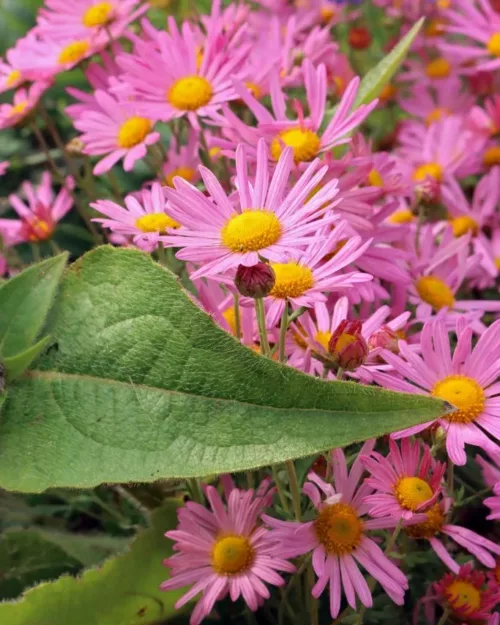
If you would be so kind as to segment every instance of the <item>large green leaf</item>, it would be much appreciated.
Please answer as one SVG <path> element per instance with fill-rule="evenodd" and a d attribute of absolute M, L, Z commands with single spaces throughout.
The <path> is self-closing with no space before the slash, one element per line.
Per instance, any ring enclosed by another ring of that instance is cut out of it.
<path fill-rule="evenodd" d="M 40 355 L 46 348 L 51 341 L 51 337 L 47 336 L 23 352 L 9 358 L 4 358 L 3 363 L 8 379 L 13 380 L 24 372 Z"/>
<path fill-rule="evenodd" d="M 79 577 L 64 576 L 56 581 L 42 584 L 26 592 L 20 601 L 0 604 L 0 623 L 11 625 L 143 625 L 161 622 L 174 612 L 173 605 L 179 596 L 179 592 L 163 592 L 159 590 L 159 584 L 169 576 L 162 564 L 163 559 L 171 554 L 170 543 L 164 537 L 164 533 L 176 524 L 176 505 L 169 503 L 154 513 L 152 527 L 142 532 L 133 542 L 129 551 L 105 562 L 100 568 L 88 570 Z"/>
<path fill-rule="evenodd" d="M 7 282 L 0 286 L 0 353 L 4 357 L 12 357 L 30 348 L 44 323 L 54 298 L 58 283 L 67 260 L 67 254 L 63 253 L 55 257 L 31 266 Z"/>
<path fill-rule="evenodd" d="M 11 384 L 0 422 L 0 485 L 9 490 L 40 491 L 53 486 L 86 487 L 105 482 L 147 482 L 162 478 L 198 476 L 249 469 L 307 455 L 384 434 L 438 417 L 444 410 L 444 402 L 426 396 L 400 394 L 352 383 L 326 382 L 271 361 L 238 344 L 192 301 L 173 275 L 139 251 L 101 247 L 74 263 L 64 278 L 46 329 L 57 343 L 39 362 L 37 370 L 30 371 Z"/>

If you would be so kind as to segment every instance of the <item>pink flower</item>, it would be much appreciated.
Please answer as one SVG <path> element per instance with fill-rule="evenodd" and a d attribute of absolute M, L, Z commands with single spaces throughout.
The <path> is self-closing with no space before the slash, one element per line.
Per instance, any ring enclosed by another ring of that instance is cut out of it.
<path fill-rule="evenodd" d="M 19 87 L 24 82 L 24 78 L 21 72 L 9 61 L 10 55 L 10 50 L 8 50 L 6 54 L 6 60 L 0 59 L 0 93 Z"/>
<path fill-rule="evenodd" d="M 359 564 L 381 584 L 384 590 L 396 604 L 402 605 L 408 584 L 406 577 L 391 561 L 368 535 L 370 530 L 395 526 L 390 521 L 386 525 L 378 519 L 367 520 L 363 518 L 369 507 L 363 503 L 363 498 L 371 492 L 371 488 L 364 483 L 358 488 L 363 470 L 359 455 L 348 472 L 343 450 L 337 449 L 332 452 L 332 462 L 334 485 L 325 482 L 314 472 L 309 473 L 303 492 L 309 497 L 316 511 L 315 519 L 302 523 L 283 521 L 264 515 L 263 519 L 273 530 L 271 535 L 279 544 L 279 552 L 285 557 L 294 557 L 312 552 L 312 564 L 318 579 L 312 590 L 312 595 L 318 598 L 329 584 L 330 590 L 330 611 L 333 619 L 339 615 L 343 590 L 349 605 L 356 611 L 356 596 L 365 607 L 371 607 L 373 603 L 369 587 L 359 568 Z M 374 441 L 368 441 L 363 447 L 361 453 L 366 454 L 373 450 Z"/>
<path fill-rule="evenodd" d="M 422 394 L 428 394 L 447 401 L 456 408 L 438 420 L 446 435 L 446 449 L 451 460 L 458 465 L 464 465 L 466 461 L 465 444 L 475 445 L 497 454 L 497 447 L 487 434 L 494 438 L 500 438 L 500 385 L 497 380 L 500 373 L 499 347 L 500 343 L 500 320 L 493 323 L 481 336 L 473 350 L 471 346 L 472 329 L 462 321 L 457 324 L 457 346 L 451 353 L 449 338 L 443 319 L 435 319 L 425 324 L 420 337 L 421 357 L 411 350 L 405 341 L 399 341 L 400 355 L 396 355 L 387 350 L 382 350 L 381 355 L 394 369 L 394 373 L 372 372 L 374 379 L 380 385 L 394 390 Z M 426 423 L 402 431 L 392 437 L 399 438 L 409 436 L 427 428 L 432 423 Z"/>
<path fill-rule="evenodd" d="M 378 518 L 392 516 L 398 519 L 410 520 L 415 516 L 431 507 L 437 500 L 441 493 L 441 484 L 445 469 L 445 464 L 438 462 L 432 458 L 429 447 L 408 439 L 403 439 L 400 450 L 394 439 L 389 441 L 390 453 L 385 457 L 374 451 L 368 456 L 363 456 L 361 460 L 366 470 L 370 473 L 370 477 L 364 481 L 377 492 L 364 498 L 364 502 L 370 506 L 369 514 Z"/>
<path fill-rule="evenodd" d="M 50 239 L 54 233 L 56 225 L 69 211 L 73 205 L 73 199 L 70 193 L 74 186 L 73 179 L 69 177 L 57 195 L 53 191 L 51 174 L 44 171 L 40 185 L 34 188 L 30 182 L 25 182 L 22 187 L 22 191 L 28 202 L 28 205 L 17 195 L 9 195 L 9 201 L 21 219 L 0 219 L 0 233 L 6 238 L 8 246 L 23 242 L 37 242 Z"/>
<path fill-rule="evenodd" d="M 100 175 L 110 170 L 117 162 L 123 158 L 125 171 L 130 171 L 134 166 L 136 162 L 146 156 L 148 146 L 152 145 L 160 139 L 160 134 L 152 130 L 153 124 L 150 119 L 134 114 L 133 103 L 126 106 L 111 94 L 99 90 L 94 93 L 95 102 L 99 109 L 90 108 L 81 112 L 79 117 L 74 121 L 75 127 L 83 133 L 80 137 L 84 144 L 83 153 L 90 155 L 107 155 L 98 162 L 93 171 L 94 175 Z"/>
<path fill-rule="evenodd" d="M 197 182 L 200 178 L 198 167 L 200 163 L 199 152 L 199 134 L 191 128 L 188 137 L 188 141 L 186 145 L 179 145 L 175 137 L 171 136 L 167 157 L 162 169 L 165 184 L 170 187 L 174 187 L 173 180 L 177 176 L 191 183 Z"/>
<path fill-rule="evenodd" d="M 263 509 L 269 502 L 264 493 L 257 497 L 253 490 L 245 491 L 233 487 L 227 496 L 227 507 L 213 486 L 206 486 L 205 491 L 211 511 L 197 503 L 189 502 L 178 512 L 179 524 L 176 530 L 167 532 L 165 536 L 175 542 L 175 554 L 163 562 L 171 571 L 171 578 L 159 586 L 163 590 L 182 588 L 189 584 L 194 585 L 176 604 L 175 608 L 180 608 L 201 593 L 201 597 L 191 613 L 190 625 L 197 625 L 211 612 L 215 602 L 229 595 L 233 602 L 241 596 L 251 610 L 255 611 L 270 595 L 265 583 L 280 586 L 285 583 L 278 571 L 293 572 L 296 568 L 281 556 L 271 533 L 259 523 Z"/>
<path fill-rule="evenodd" d="M 339 218 L 329 212 L 338 193 L 336 180 L 330 182 L 311 199 L 307 199 L 326 173 L 326 167 L 319 168 L 317 160 L 311 164 L 292 188 L 288 188 L 293 156 L 291 149 L 285 150 L 271 178 L 269 171 L 268 154 L 265 141 L 261 140 L 258 147 L 256 174 L 254 180 L 249 178 L 246 151 L 243 145 L 238 147 L 236 159 L 237 190 L 234 199 L 239 201 L 239 207 L 235 207 L 213 173 L 204 167 L 199 168 L 208 192 L 208 197 L 195 187 L 181 178 L 174 179 L 175 189 L 166 188 L 165 192 L 169 201 L 169 213 L 181 226 L 175 233 L 161 239 L 166 245 L 182 248 L 177 257 L 182 260 L 188 260 L 198 264 L 200 268 L 192 274 L 193 278 L 220 274 L 241 264 L 249 266 L 256 264 L 262 256 L 273 262 L 286 262 L 290 256 L 297 256 L 321 225 L 334 222 Z"/>
<path fill-rule="evenodd" d="M 197 60 L 197 41 L 191 25 L 185 21 L 180 32 L 174 18 L 170 17 L 168 22 L 169 32 L 158 32 L 155 41 L 135 39 L 134 53 L 121 55 L 117 60 L 124 72 L 123 80 L 130 85 L 141 104 L 142 115 L 166 122 L 186 116 L 194 128 L 199 129 L 198 118 L 205 118 L 220 109 L 221 104 L 237 98 L 229 77 L 240 69 L 244 58 L 248 51 L 247 43 L 231 48 L 230 41 L 216 21 L 203 40 L 201 57 Z"/>
<path fill-rule="evenodd" d="M 5 175 L 10 165 L 11 164 L 7 161 L 2 161 L 4 162 L 0 162 L 0 176 L 1 176 Z"/>
<path fill-rule="evenodd" d="M 22 88 L 17 90 L 14 94 L 12 104 L 0 104 L 0 129 L 12 127 L 24 119 L 36 106 L 40 98 L 48 87 L 48 83 L 39 82 L 32 85 L 28 88 Z"/>
<path fill-rule="evenodd" d="M 149 190 L 145 189 L 136 194 L 125 196 L 125 208 L 109 200 L 100 200 L 90 205 L 98 212 L 104 215 L 109 219 L 98 218 L 92 219 L 118 235 L 132 236 L 133 243 L 139 248 L 149 252 L 153 251 L 158 245 L 161 235 L 170 230 L 178 227 L 178 223 L 166 212 L 166 200 L 160 184 L 155 182 Z"/>

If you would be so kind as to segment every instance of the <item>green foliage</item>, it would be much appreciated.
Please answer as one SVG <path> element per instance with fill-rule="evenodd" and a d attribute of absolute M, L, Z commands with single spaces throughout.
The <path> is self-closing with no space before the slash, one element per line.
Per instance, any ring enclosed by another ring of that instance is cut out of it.
<path fill-rule="evenodd" d="M 162 560 L 172 554 L 169 543 L 164 537 L 164 533 L 176 523 L 176 505 L 171 501 L 153 513 L 152 527 L 139 534 L 127 552 L 107 561 L 99 568 L 88 570 L 77 578 L 66 575 L 51 583 L 44 583 L 26 592 L 20 601 L 0 604 L 0 622 L 10 625 L 83 625 L 97 624 L 102 625 L 146 625 L 160 622 L 174 612 L 173 605 L 179 596 L 179 592 L 161 592 L 158 585 L 167 578 L 167 571 L 162 564 Z M 28 531 L 26 538 L 31 557 L 37 557 L 42 565 L 58 556 L 71 557 L 66 549 L 61 549 L 48 541 L 42 554 L 33 554 L 34 544 L 28 545 L 32 537 Z M 78 564 L 79 558 L 73 558 Z"/>
<path fill-rule="evenodd" d="M 7 358 L 3 360 L 8 380 L 12 380 L 21 375 L 36 359 L 45 349 L 48 345 L 52 337 L 48 336 L 42 339 L 34 345 L 18 355 Z"/>
<path fill-rule="evenodd" d="M 88 487 L 104 482 L 150 482 L 160 478 L 200 476 L 255 468 L 339 447 L 436 418 L 445 410 L 443 402 L 427 397 L 399 394 L 360 384 L 322 381 L 257 355 L 220 329 L 192 300 L 173 275 L 140 251 L 99 247 L 72 265 L 64 278 L 46 328 L 56 343 L 40 361 L 38 368 L 10 384 L 0 423 L 0 485 L 6 489 L 37 492 L 52 487 Z M 40 292 L 34 284 L 30 284 L 29 294 Z"/>

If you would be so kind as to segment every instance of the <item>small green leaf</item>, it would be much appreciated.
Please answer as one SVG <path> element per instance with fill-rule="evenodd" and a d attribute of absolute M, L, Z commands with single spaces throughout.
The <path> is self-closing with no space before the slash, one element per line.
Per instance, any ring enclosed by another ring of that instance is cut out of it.
<path fill-rule="evenodd" d="M 384 86 L 388 84 L 404 60 L 413 42 L 417 36 L 426 18 L 421 18 L 404 37 L 379 64 L 369 71 L 363 78 L 360 85 L 355 103 L 355 107 L 368 103 L 380 95 Z"/>
<path fill-rule="evenodd" d="M 7 379 L 11 381 L 18 377 L 27 370 L 30 365 L 41 355 L 51 341 L 51 336 L 46 336 L 37 343 L 20 354 L 18 354 L 9 358 L 4 358 L 3 363 L 7 375 Z"/>
<path fill-rule="evenodd" d="M 323 381 L 260 356 L 237 342 L 195 304 L 174 275 L 137 250 L 99 247 L 82 258 L 66 272 L 47 327 L 59 347 L 40 358 L 37 370 L 29 371 L 9 386 L 9 393 L 0 422 L 0 484 L 4 489 L 37 492 L 52 487 L 86 487 L 105 482 L 148 482 L 168 478 L 201 476 L 256 468 L 346 445 L 437 418 L 446 410 L 443 402 L 426 396 L 401 394 L 359 384 Z"/>
<path fill-rule="evenodd" d="M 127 552 L 107 561 L 99 568 L 88 570 L 77 578 L 65 576 L 53 582 L 44 583 L 26 592 L 19 602 L 8 602 L 0 604 L 0 623 L 11 625 L 145 625 L 163 623 L 176 612 L 173 605 L 182 593 L 178 591 L 163 592 L 158 589 L 161 582 L 168 578 L 168 571 L 161 562 L 172 553 L 169 542 L 164 537 L 164 533 L 176 525 L 176 505 L 171 502 L 154 512 L 152 526 L 138 535 Z"/>
<path fill-rule="evenodd" d="M 31 266 L 4 284 L 0 286 L 0 352 L 4 358 L 14 356 L 30 348 L 42 327 L 52 304 L 68 255 L 64 253 Z"/>

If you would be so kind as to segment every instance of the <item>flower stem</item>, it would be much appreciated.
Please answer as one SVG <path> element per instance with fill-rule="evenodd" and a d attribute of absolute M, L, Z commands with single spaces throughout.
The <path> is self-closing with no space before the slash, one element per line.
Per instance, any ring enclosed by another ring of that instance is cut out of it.
<path fill-rule="evenodd" d="M 454 465 L 451 459 L 449 457 L 448 460 L 448 464 L 447 471 L 448 469 L 447 481 L 448 495 L 452 497 L 454 490 Z"/>
<path fill-rule="evenodd" d="M 337 371 L 337 380 L 341 381 L 343 378 L 344 373 L 344 369 L 341 367 L 339 367 Z"/>
<path fill-rule="evenodd" d="M 446 609 L 445 609 L 437 625 L 446 625 L 449 615 L 449 611 Z"/>
<path fill-rule="evenodd" d="M 290 489 L 292 497 L 295 519 L 300 522 L 301 519 L 301 510 L 300 491 L 294 464 L 294 463 L 291 459 L 285 463 L 288 471 Z"/>
<path fill-rule="evenodd" d="M 289 320 L 288 319 L 288 301 L 285 301 L 280 327 L 279 344 L 279 362 L 285 362 L 285 354 L 286 334 L 288 327 Z"/>
<path fill-rule="evenodd" d="M 314 584 L 314 572 L 313 567 L 311 562 L 308 567 L 307 572 L 307 590 L 309 594 L 311 625 L 319 625 L 318 602 L 316 598 L 312 596 L 311 591 Z"/>
<path fill-rule="evenodd" d="M 241 318 L 239 302 L 239 295 L 236 291 L 233 295 L 234 299 L 234 306 L 235 328 L 235 334 L 238 341 L 242 340 L 241 339 Z"/>
<path fill-rule="evenodd" d="M 256 313 L 260 339 L 261 347 L 262 354 L 268 357 L 270 356 L 270 348 L 267 335 L 267 331 L 265 319 L 265 313 L 263 299 L 261 298 L 255 298 L 255 303 Z"/>
<path fill-rule="evenodd" d="M 188 487 L 193 500 L 194 501 L 203 505 L 204 501 L 203 491 L 200 486 L 199 481 L 195 478 L 191 478 L 187 480 Z"/>
<path fill-rule="evenodd" d="M 287 513 L 289 512 L 289 508 L 288 503 L 286 497 L 284 493 L 284 488 L 278 473 L 277 465 L 273 465 L 272 470 L 273 478 L 276 485 L 277 490 L 281 505 L 284 511 Z"/>

